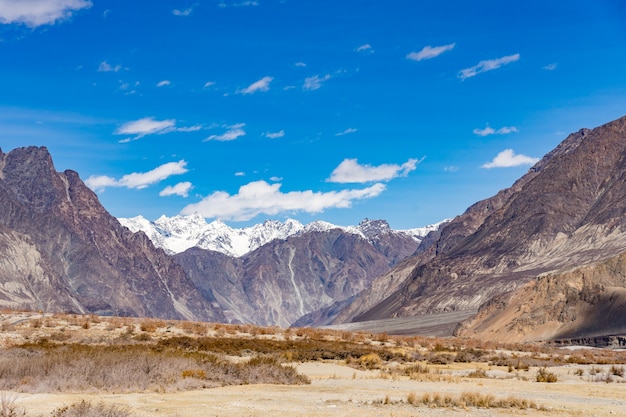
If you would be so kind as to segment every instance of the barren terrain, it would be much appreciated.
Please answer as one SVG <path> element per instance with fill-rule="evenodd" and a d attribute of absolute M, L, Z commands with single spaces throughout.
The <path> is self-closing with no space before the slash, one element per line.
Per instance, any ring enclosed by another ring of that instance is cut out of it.
<path fill-rule="evenodd" d="M 27 377 L 2 392 L 4 402 L 12 405 L 18 416 L 47 416 L 60 409 L 82 401 L 120 407 L 130 416 L 330 416 L 343 415 L 380 416 L 621 416 L 626 408 L 626 380 L 624 370 L 626 352 L 594 349 L 559 349 L 530 345 L 497 345 L 469 340 L 408 337 L 390 337 L 384 334 L 353 333 L 327 330 L 266 328 L 84 316 L 70 316 L 7 312 L 0 317 L 2 348 L 1 365 L 16 355 L 6 355 L 11 352 L 28 352 L 33 356 L 72 346 L 159 348 L 151 352 L 161 352 L 171 348 L 191 356 L 211 347 L 224 360 L 234 364 L 243 363 L 258 355 L 271 355 L 282 358 L 282 367 L 292 367 L 310 380 L 310 384 L 224 383 L 209 383 L 210 375 L 195 373 L 189 378 L 148 386 L 144 389 L 83 387 L 66 391 L 45 389 L 53 385 L 26 381 Z M 551 376 L 556 382 L 537 382 L 539 374 Z M 7 380 L 8 370 L 0 375 L 0 381 Z M 69 371 L 73 364 L 68 363 L 62 369 Z M 199 384 L 214 387 L 198 388 Z"/>

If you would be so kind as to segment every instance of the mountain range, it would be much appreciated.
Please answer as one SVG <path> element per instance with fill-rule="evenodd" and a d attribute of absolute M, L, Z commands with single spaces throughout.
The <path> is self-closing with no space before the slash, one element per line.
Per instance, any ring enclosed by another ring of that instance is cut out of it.
<path fill-rule="evenodd" d="M 311 232 L 327 232 L 334 229 L 338 229 L 345 233 L 356 235 L 364 239 L 376 240 L 378 236 L 387 233 L 394 233 L 411 237 L 419 243 L 429 232 L 438 230 L 440 226 L 448 220 L 424 227 L 405 230 L 392 230 L 386 221 L 374 221 L 366 218 L 357 226 L 340 226 L 318 220 L 305 226 L 296 220 L 289 219 L 284 222 L 273 220 L 267 220 L 260 224 L 245 228 L 232 228 L 219 220 L 208 223 L 199 213 L 187 216 L 176 216 L 172 217 L 162 216 L 154 221 L 150 221 L 141 216 L 130 218 L 118 218 L 121 224 L 134 232 L 142 231 L 151 239 L 155 246 L 159 247 L 171 254 L 181 253 L 190 248 L 194 247 L 219 252 L 232 257 L 241 257 L 276 239 L 283 240 L 293 236 L 298 236 Z"/>
<path fill-rule="evenodd" d="M 293 220 L 268 222 L 245 229 L 233 229 L 218 221 L 209 223 L 199 216 L 162 217 L 151 223 L 141 217 L 119 220 L 112 217 L 74 171 L 56 172 L 47 148 L 27 147 L 0 154 L 0 307 L 9 308 L 204 320 L 286 326 L 368 323 L 409 323 L 429 317 L 428 323 L 436 323 L 436 317 L 457 317 L 455 334 L 465 337 L 519 341 L 596 337 L 626 333 L 626 116 L 596 128 L 574 132 L 510 187 L 472 206 L 452 220 L 417 231 L 393 231 L 384 220 L 366 220 L 357 226 L 344 228 L 317 221 L 305 226 Z"/>

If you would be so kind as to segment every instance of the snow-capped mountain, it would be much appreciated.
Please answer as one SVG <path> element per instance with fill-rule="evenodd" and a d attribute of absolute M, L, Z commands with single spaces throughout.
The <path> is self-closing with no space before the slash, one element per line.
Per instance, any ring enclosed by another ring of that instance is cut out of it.
<path fill-rule="evenodd" d="M 444 221 L 433 225 L 407 230 L 392 230 L 386 221 L 365 219 L 356 226 L 339 226 L 323 221 L 315 221 L 306 226 L 295 220 L 289 219 L 284 222 L 270 220 L 245 228 L 232 228 L 219 220 L 208 223 L 200 214 L 196 213 L 188 216 L 161 217 L 154 221 L 150 221 L 141 216 L 130 218 L 118 218 L 121 224 L 134 232 L 143 231 L 152 241 L 157 246 L 171 254 L 180 253 L 190 248 L 195 247 L 220 252 L 233 257 L 240 257 L 276 239 L 285 239 L 291 236 L 297 236 L 307 232 L 324 232 L 335 229 L 339 229 L 347 233 L 358 235 L 369 240 L 376 240 L 378 236 L 387 233 L 400 233 L 411 237 L 418 242 L 431 231 L 437 230 Z"/>

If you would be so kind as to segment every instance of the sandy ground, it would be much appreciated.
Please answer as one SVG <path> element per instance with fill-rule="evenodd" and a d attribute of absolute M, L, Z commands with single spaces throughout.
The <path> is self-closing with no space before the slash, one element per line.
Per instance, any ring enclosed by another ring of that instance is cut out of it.
<path fill-rule="evenodd" d="M 503 369 L 491 368 L 488 372 L 490 378 L 476 378 L 457 377 L 448 382 L 420 382 L 406 378 L 385 379 L 376 371 L 359 371 L 339 363 L 312 362 L 298 365 L 298 370 L 312 378 L 312 384 L 303 386 L 250 385 L 170 393 L 101 394 L 36 394 L 10 393 L 17 405 L 27 410 L 29 416 L 48 415 L 54 409 L 83 399 L 126 406 L 138 416 L 176 416 L 180 417 L 221 416 L 246 417 L 259 416 L 282 416 L 297 417 L 357 415 L 361 417 L 380 416 L 477 416 L 626 416 L 626 382 L 590 382 L 588 376 L 574 376 L 574 370 L 589 366 L 575 365 L 549 369 L 559 375 L 559 382 L 550 384 L 531 381 L 537 369 L 519 373 L 519 379 L 504 379 L 512 377 Z M 547 410 L 516 409 L 438 408 L 410 405 L 405 402 L 410 392 L 420 396 L 425 392 L 456 396 L 464 392 L 489 393 L 499 398 L 511 395 L 534 401 Z M 447 367 L 448 372 L 464 372 L 459 368 L 472 369 L 480 365 L 454 364 L 458 369 Z M 387 396 L 390 404 L 382 404 Z"/>

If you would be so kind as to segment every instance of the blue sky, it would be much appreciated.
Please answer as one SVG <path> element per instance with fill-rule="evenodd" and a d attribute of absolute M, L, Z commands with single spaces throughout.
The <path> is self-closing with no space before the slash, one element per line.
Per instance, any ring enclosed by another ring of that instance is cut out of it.
<path fill-rule="evenodd" d="M 395 229 L 417 227 L 460 214 L 470 205 L 510 185 L 570 133 L 584 127 L 592 128 L 626 114 L 626 8 L 621 1 L 455 1 L 199 0 L 195 1 L 49 0 L 0 0 L 0 145 L 4 152 L 25 145 L 48 146 L 58 170 L 72 169 L 78 172 L 114 216 L 150 218 L 199 211 L 209 220 L 218 218 L 238 228 L 269 219 L 295 218 L 305 223 L 319 219 L 342 225 L 354 225 L 364 218 L 387 219 Z"/>

